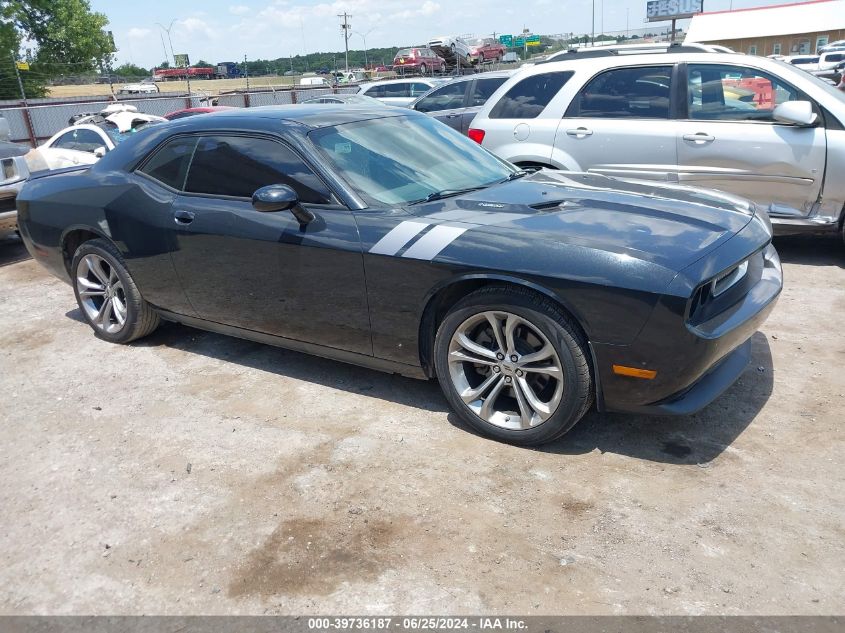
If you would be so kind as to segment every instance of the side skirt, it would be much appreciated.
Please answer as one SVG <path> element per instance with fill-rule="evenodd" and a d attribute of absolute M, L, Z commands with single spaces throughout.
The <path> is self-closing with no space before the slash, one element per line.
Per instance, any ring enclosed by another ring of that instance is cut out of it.
<path fill-rule="evenodd" d="M 164 319 L 200 329 L 216 333 L 274 346 L 368 368 L 388 373 L 393 373 L 416 379 L 429 380 L 421 367 L 414 366 L 319 345 L 276 336 L 264 333 L 227 325 L 157 309 L 160 316 Z"/>

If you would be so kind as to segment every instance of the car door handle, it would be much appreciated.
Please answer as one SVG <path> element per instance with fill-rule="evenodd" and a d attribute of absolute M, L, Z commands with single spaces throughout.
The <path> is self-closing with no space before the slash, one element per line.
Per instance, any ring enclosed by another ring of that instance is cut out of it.
<path fill-rule="evenodd" d="M 697 133 L 695 134 L 687 134 L 683 135 L 683 140 L 700 143 L 707 143 L 712 142 L 716 139 L 714 136 L 704 133 Z"/>
<path fill-rule="evenodd" d="M 193 212 L 185 210 L 176 210 L 174 213 L 174 220 L 177 224 L 184 225 L 190 224 L 194 219 L 195 215 Z"/>
<path fill-rule="evenodd" d="M 593 131 L 587 128 L 583 127 L 572 129 L 567 129 L 566 132 L 567 135 L 575 137 L 580 138 L 592 135 Z"/>

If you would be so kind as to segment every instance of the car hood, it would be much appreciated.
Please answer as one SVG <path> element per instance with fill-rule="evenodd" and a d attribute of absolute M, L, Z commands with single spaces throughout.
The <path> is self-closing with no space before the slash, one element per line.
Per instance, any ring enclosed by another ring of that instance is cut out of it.
<path fill-rule="evenodd" d="M 409 212 L 439 223 L 470 225 L 478 229 L 510 232 L 514 237 L 524 231 L 533 240 L 542 239 L 631 256 L 678 271 L 702 257 L 735 235 L 750 222 L 757 209 L 745 200 L 714 191 L 645 181 L 620 180 L 593 174 L 543 170 L 519 179 L 460 196 L 408 207 Z"/>

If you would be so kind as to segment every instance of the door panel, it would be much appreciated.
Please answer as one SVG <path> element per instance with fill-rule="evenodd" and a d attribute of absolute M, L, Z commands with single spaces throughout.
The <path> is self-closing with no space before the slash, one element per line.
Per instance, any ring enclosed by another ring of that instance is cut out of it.
<path fill-rule="evenodd" d="M 174 204 L 174 223 L 177 227 L 177 249 L 173 255 L 175 265 L 188 297 L 201 318 L 279 336 L 365 354 L 372 354 L 367 311 L 362 254 L 354 217 L 350 211 L 312 207 L 317 219 L 303 228 L 288 211 L 262 213 L 255 211 L 249 201 L 181 195 Z M 176 216 L 185 212 L 193 215 L 192 221 L 177 223 Z"/>
<path fill-rule="evenodd" d="M 820 127 L 801 127 L 773 122 L 772 112 L 777 105 L 786 101 L 807 99 L 797 90 L 766 73 L 751 68 L 719 64 L 695 64 L 688 67 L 689 120 L 681 122 L 677 138 L 680 182 L 717 189 L 753 200 L 775 216 L 807 216 L 819 195 L 826 162 L 826 142 L 824 129 Z"/>
<path fill-rule="evenodd" d="M 613 176 L 667 181 L 676 179 L 677 163 L 676 133 L 678 122 L 669 119 L 670 112 L 672 65 L 659 66 L 627 67 L 610 70 L 596 76 L 587 83 L 575 97 L 558 126 L 555 138 L 555 148 L 573 158 L 582 170 Z"/>
<path fill-rule="evenodd" d="M 361 247 L 354 217 L 350 211 L 333 206 L 332 193 L 292 149 L 269 138 L 229 135 L 209 135 L 198 140 L 185 182 L 185 191 L 173 203 L 173 222 L 177 229 L 177 248 L 172 257 L 188 298 L 201 318 L 234 326 L 364 354 L 372 354 Z M 313 210 L 317 219 L 302 227 L 290 211 L 256 212 L 248 197 L 258 188 L 272 184 L 286 184 L 296 191 L 301 202 Z"/>

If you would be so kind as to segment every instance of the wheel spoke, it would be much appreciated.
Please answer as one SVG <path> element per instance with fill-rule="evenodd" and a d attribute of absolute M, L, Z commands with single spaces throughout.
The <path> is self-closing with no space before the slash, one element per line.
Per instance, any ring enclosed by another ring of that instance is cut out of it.
<path fill-rule="evenodd" d="M 516 351 L 516 347 L 514 339 L 514 335 L 516 328 L 523 322 L 520 318 L 512 314 L 508 314 L 505 325 L 506 353 L 511 354 Z"/>
<path fill-rule="evenodd" d="M 103 329 L 107 329 L 110 323 L 110 319 L 113 311 L 112 299 L 108 298 L 103 303 L 97 315 L 95 320 Z"/>
<path fill-rule="evenodd" d="M 83 276 L 77 276 L 77 285 L 80 297 L 101 296 L 105 295 L 105 287 L 98 283 L 92 281 Z"/>
<path fill-rule="evenodd" d="M 501 375 L 492 373 L 477 387 L 473 388 L 469 388 L 462 392 L 460 396 L 464 402 L 468 404 L 477 400 L 483 396 L 495 383 L 503 381 Z"/>
<path fill-rule="evenodd" d="M 466 362 L 489 366 L 497 365 L 496 361 L 474 355 L 465 350 L 454 350 L 449 355 L 449 362 L 455 363 Z"/>
<path fill-rule="evenodd" d="M 548 375 L 559 380 L 562 376 L 562 371 L 557 365 L 549 365 L 547 366 L 522 366 L 521 369 L 525 372 L 529 372 Z"/>
<path fill-rule="evenodd" d="M 112 301 L 114 314 L 118 323 L 121 327 L 125 324 L 126 318 L 126 306 L 121 300 L 117 298 L 113 298 Z"/>
<path fill-rule="evenodd" d="M 513 386 L 520 412 L 520 424 L 521 428 L 530 428 L 534 415 L 534 411 L 530 406 L 522 390 L 521 382 L 518 380 L 512 384 Z"/>
<path fill-rule="evenodd" d="M 484 314 L 491 327 L 498 348 L 501 353 L 505 353 L 507 350 L 506 343 L 503 337 L 502 326 L 499 318 L 494 312 L 488 312 Z"/>
<path fill-rule="evenodd" d="M 456 337 L 461 346 L 467 351 L 488 359 L 495 360 L 496 356 L 495 352 L 486 348 L 483 346 L 472 341 L 465 333 L 461 332 L 456 334 Z"/>
<path fill-rule="evenodd" d="M 520 388 L 528 404 L 536 413 L 544 422 L 552 413 L 547 403 L 542 402 L 536 395 L 531 387 L 525 379 L 521 377 L 517 379 Z"/>
<path fill-rule="evenodd" d="M 527 369 L 529 368 L 522 367 L 527 364 L 533 363 L 551 358 L 554 359 L 556 355 L 554 349 L 551 344 L 545 343 L 541 349 L 530 354 L 524 355 L 520 358 L 518 365 L 522 368 Z"/>
<path fill-rule="evenodd" d="M 494 375 L 498 380 L 484 401 L 479 413 L 480 417 L 488 421 L 495 412 L 493 406 L 505 384 L 504 380 L 498 375 Z"/>
<path fill-rule="evenodd" d="M 85 258 L 85 262 L 89 270 L 99 281 L 104 286 L 109 283 L 109 275 L 102 269 L 102 260 L 89 255 Z"/>

